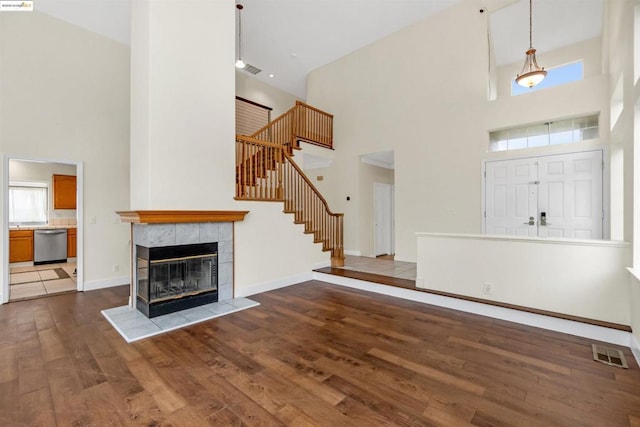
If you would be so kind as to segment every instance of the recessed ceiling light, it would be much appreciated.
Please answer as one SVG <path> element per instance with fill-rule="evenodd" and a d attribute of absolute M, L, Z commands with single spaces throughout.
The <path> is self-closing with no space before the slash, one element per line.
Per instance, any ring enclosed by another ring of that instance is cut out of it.
<path fill-rule="evenodd" d="M 297 53 L 292 53 L 289 55 L 293 58 L 296 58 L 297 57 Z"/>
<path fill-rule="evenodd" d="M 269 74 L 269 78 L 273 78 L 274 76 L 274 74 Z"/>

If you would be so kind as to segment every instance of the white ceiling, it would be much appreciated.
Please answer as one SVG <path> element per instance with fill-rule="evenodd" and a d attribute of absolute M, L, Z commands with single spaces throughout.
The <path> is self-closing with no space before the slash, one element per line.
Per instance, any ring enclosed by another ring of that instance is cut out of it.
<path fill-rule="evenodd" d="M 306 76 L 311 71 L 430 15 L 464 0 L 237 0 L 245 6 L 243 12 L 243 60 L 263 70 L 256 78 L 305 99 Z M 540 53 L 599 36 L 602 30 L 604 0 L 534 0 L 533 5 L 533 44 Z M 129 0 L 37 0 L 35 9 L 104 35 L 122 43 L 130 43 L 130 22 Z M 522 60 L 528 45 L 528 0 L 480 0 L 487 10 L 497 64 L 502 65 Z"/>
<path fill-rule="evenodd" d="M 35 0 L 34 5 L 34 10 L 46 13 L 57 18 L 92 31 L 124 44 L 130 44 L 130 0 Z"/>
<path fill-rule="evenodd" d="M 242 12 L 243 28 L 243 60 L 263 70 L 257 77 L 262 80 L 303 98 L 305 97 L 306 77 L 309 72 L 388 35 L 458 2 L 458 0 L 252 0 L 237 0 L 245 6 Z M 268 74 L 274 74 L 275 78 L 269 79 Z"/>
<path fill-rule="evenodd" d="M 533 45 L 540 54 L 579 42 L 601 36 L 602 30 L 604 0 L 533 0 Z M 529 46 L 529 0 L 519 0 L 503 8 L 493 11 L 490 15 L 490 29 L 496 61 L 498 66 L 520 61 L 524 62 L 525 52 Z"/>

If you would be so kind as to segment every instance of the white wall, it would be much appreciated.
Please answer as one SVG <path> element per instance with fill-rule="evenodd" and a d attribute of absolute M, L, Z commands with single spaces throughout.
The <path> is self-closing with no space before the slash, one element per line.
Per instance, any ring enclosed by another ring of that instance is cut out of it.
<path fill-rule="evenodd" d="M 637 360 L 640 360 L 640 278 L 635 274 L 631 274 L 630 281 L 630 311 L 632 334 L 633 336 L 631 340 L 630 346 Z"/>
<path fill-rule="evenodd" d="M 415 231 L 480 233 L 482 201 L 481 165 L 488 157 L 489 131 L 498 128 L 556 118 L 570 117 L 583 112 L 608 111 L 605 101 L 607 81 L 599 75 L 599 41 L 593 40 L 560 52 L 539 57 L 548 68 L 557 61 L 563 63 L 578 56 L 586 55 L 586 80 L 565 87 L 553 88 L 512 98 L 499 95 L 496 101 L 487 101 L 488 73 L 488 55 L 486 39 L 477 35 L 486 33 L 486 17 L 478 13 L 482 3 L 476 0 L 463 2 L 314 71 L 308 77 L 307 102 L 334 115 L 335 159 L 327 175 L 340 184 L 329 189 L 328 200 L 336 202 L 335 210 L 345 212 L 345 248 L 364 250 L 356 232 L 361 213 L 357 204 L 346 202 L 345 195 L 359 195 L 360 184 L 354 175 L 360 154 L 393 149 L 395 155 L 396 217 L 396 260 L 416 261 Z M 502 71 L 502 86 L 511 73 Z M 608 139 L 602 138 L 596 145 L 608 145 Z M 538 154 L 544 150 L 524 150 Z"/>
<path fill-rule="evenodd" d="M 49 189 L 48 207 L 49 213 L 49 222 L 52 223 L 59 219 L 73 219 L 75 224 L 76 214 L 76 209 L 54 209 L 53 196 L 53 174 L 70 175 L 76 175 L 76 167 L 73 165 L 54 163 L 31 162 L 16 160 L 9 160 L 9 177 L 10 181 L 27 181 L 44 182 L 48 183 Z"/>
<path fill-rule="evenodd" d="M 640 2 L 636 0 L 626 0 L 615 2 L 605 2 L 604 48 L 604 58 L 609 70 L 608 101 L 620 108 L 617 121 L 611 125 L 612 156 L 615 150 L 620 158 L 618 169 L 622 169 L 621 179 L 624 183 L 624 197 L 633 203 L 625 203 L 623 211 L 625 228 L 630 228 L 629 224 L 633 223 L 633 246 L 634 256 L 633 269 L 635 273 L 630 276 L 631 295 L 630 302 L 631 322 L 635 343 L 631 343 L 637 358 L 640 358 L 640 282 L 637 275 L 640 258 L 640 171 L 640 116 L 640 85 L 635 78 L 634 62 L 640 58 L 640 45 L 634 45 L 634 26 L 640 29 Z M 617 99 L 616 89 L 618 84 L 622 85 L 621 99 Z"/>
<path fill-rule="evenodd" d="M 621 242 L 577 241 L 470 235 L 453 235 L 418 233 L 417 286 L 425 288 L 478 298 L 625 325 L 630 325 L 630 292 L 627 268 L 631 260 L 631 249 L 629 244 Z M 491 294 L 482 293 L 484 284 L 491 284 Z"/>
<path fill-rule="evenodd" d="M 251 77 L 246 72 L 236 71 L 236 95 L 268 107 L 272 107 L 271 116 L 272 120 L 283 114 L 295 105 L 296 101 L 301 99 L 291 94 L 266 84 L 259 80 Z"/>
<path fill-rule="evenodd" d="M 123 45 L 38 12 L 26 13 L 0 13 L 0 153 L 5 156 L 29 157 L 64 162 L 83 162 L 84 180 L 84 273 L 85 285 L 96 286 L 106 282 L 122 282 L 122 277 L 129 274 L 128 229 L 116 223 L 114 211 L 128 208 L 129 199 L 129 49 Z M 121 272 L 113 272 L 113 264 L 119 264 Z M 6 230 L 0 230 L 0 239 L 6 239 Z M 96 218 L 95 224 L 90 223 L 91 216 Z"/>
<path fill-rule="evenodd" d="M 186 1 L 178 9 L 172 1 L 132 2 L 131 69 L 131 209 L 227 209 L 233 206 L 235 165 L 234 128 L 235 113 L 234 78 L 234 3 L 230 0 L 212 2 Z"/>
<path fill-rule="evenodd" d="M 239 202 L 235 209 L 250 210 L 243 222 L 235 223 L 235 289 L 236 295 L 249 295 L 270 289 L 292 284 L 311 279 L 311 270 L 319 265 L 328 266 L 330 261 L 330 252 L 322 252 L 322 244 L 313 244 L 313 234 L 304 234 L 304 225 L 293 225 L 293 214 L 283 214 L 283 204 L 266 202 Z"/>
<path fill-rule="evenodd" d="M 235 22 L 235 3 L 230 0 L 213 2 L 190 1 L 176 12 L 173 2 L 134 3 L 132 18 L 132 108 L 131 157 L 131 209 L 159 209 L 250 210 L 245 220 L 235 224 L 235 295 L 248 295 L 269 285 L 281 285 L 287 281 L 302 277 L 310 278 L 310 271 L 315 264 L 329 261 L 329 253 L 325 253 L 301 227 L 293 224 L 293 217 L 283 214 L 283 203 L 238 202 L 234 200 L 235 178 L 235 80 L 237 76 L 234 66 Z M 245 92 L 237 94 L 268 105 L 267 99 L 277 100 L 278 105 L 293 104 L 296 100 L 265 85 L 244 83 Z"/>

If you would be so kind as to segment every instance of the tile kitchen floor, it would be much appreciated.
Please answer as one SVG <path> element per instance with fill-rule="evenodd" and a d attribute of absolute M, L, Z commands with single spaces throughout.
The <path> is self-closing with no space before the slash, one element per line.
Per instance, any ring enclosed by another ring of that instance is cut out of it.
<path fill-rule="evenodd" d="M 57 293 L 72 291 L 76 290 L 76 275 L 74 274 L 76 267 L 76 263 L 62 263 L 58 264 L 46 264 L 34 266 L 18 267 L 10 267 L 10 291 L 9 300 L 14 301 L 39 297 Z"/>

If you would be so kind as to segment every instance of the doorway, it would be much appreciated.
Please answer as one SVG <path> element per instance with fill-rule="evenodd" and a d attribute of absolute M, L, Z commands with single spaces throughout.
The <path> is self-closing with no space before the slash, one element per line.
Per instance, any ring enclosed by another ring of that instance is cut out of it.
<path fill-rule="evenodd" d="M 603 179 L 604 173 L 603 150 L 595 150 L 575 153 L 496 161 L 486 161 L 485 166 L 485 199 L 484 222 L 485 234 L 562 238 L 589 239 L 604 239 Z"/>
<path fill-rule="evenodd" d="M 3 263 L 5 273 L 2 288 L 2 303 L 45 296 L 65 292 L 83 290 L 82 221 L 82 163 L 20 157 L 5 157 L 4 168 L 5 184 L 2 189 L 5 199 L 3 227 L 7 235 L 5 239 Z"/>
<path fill-rule="evenodd" d="M 395 251 L 394 244 L 394 210 L 393 206 L 394 190 L 394 185 L 390 184 L 374 182 L 374 256 L 389 255 L 393 255 Z"/>

